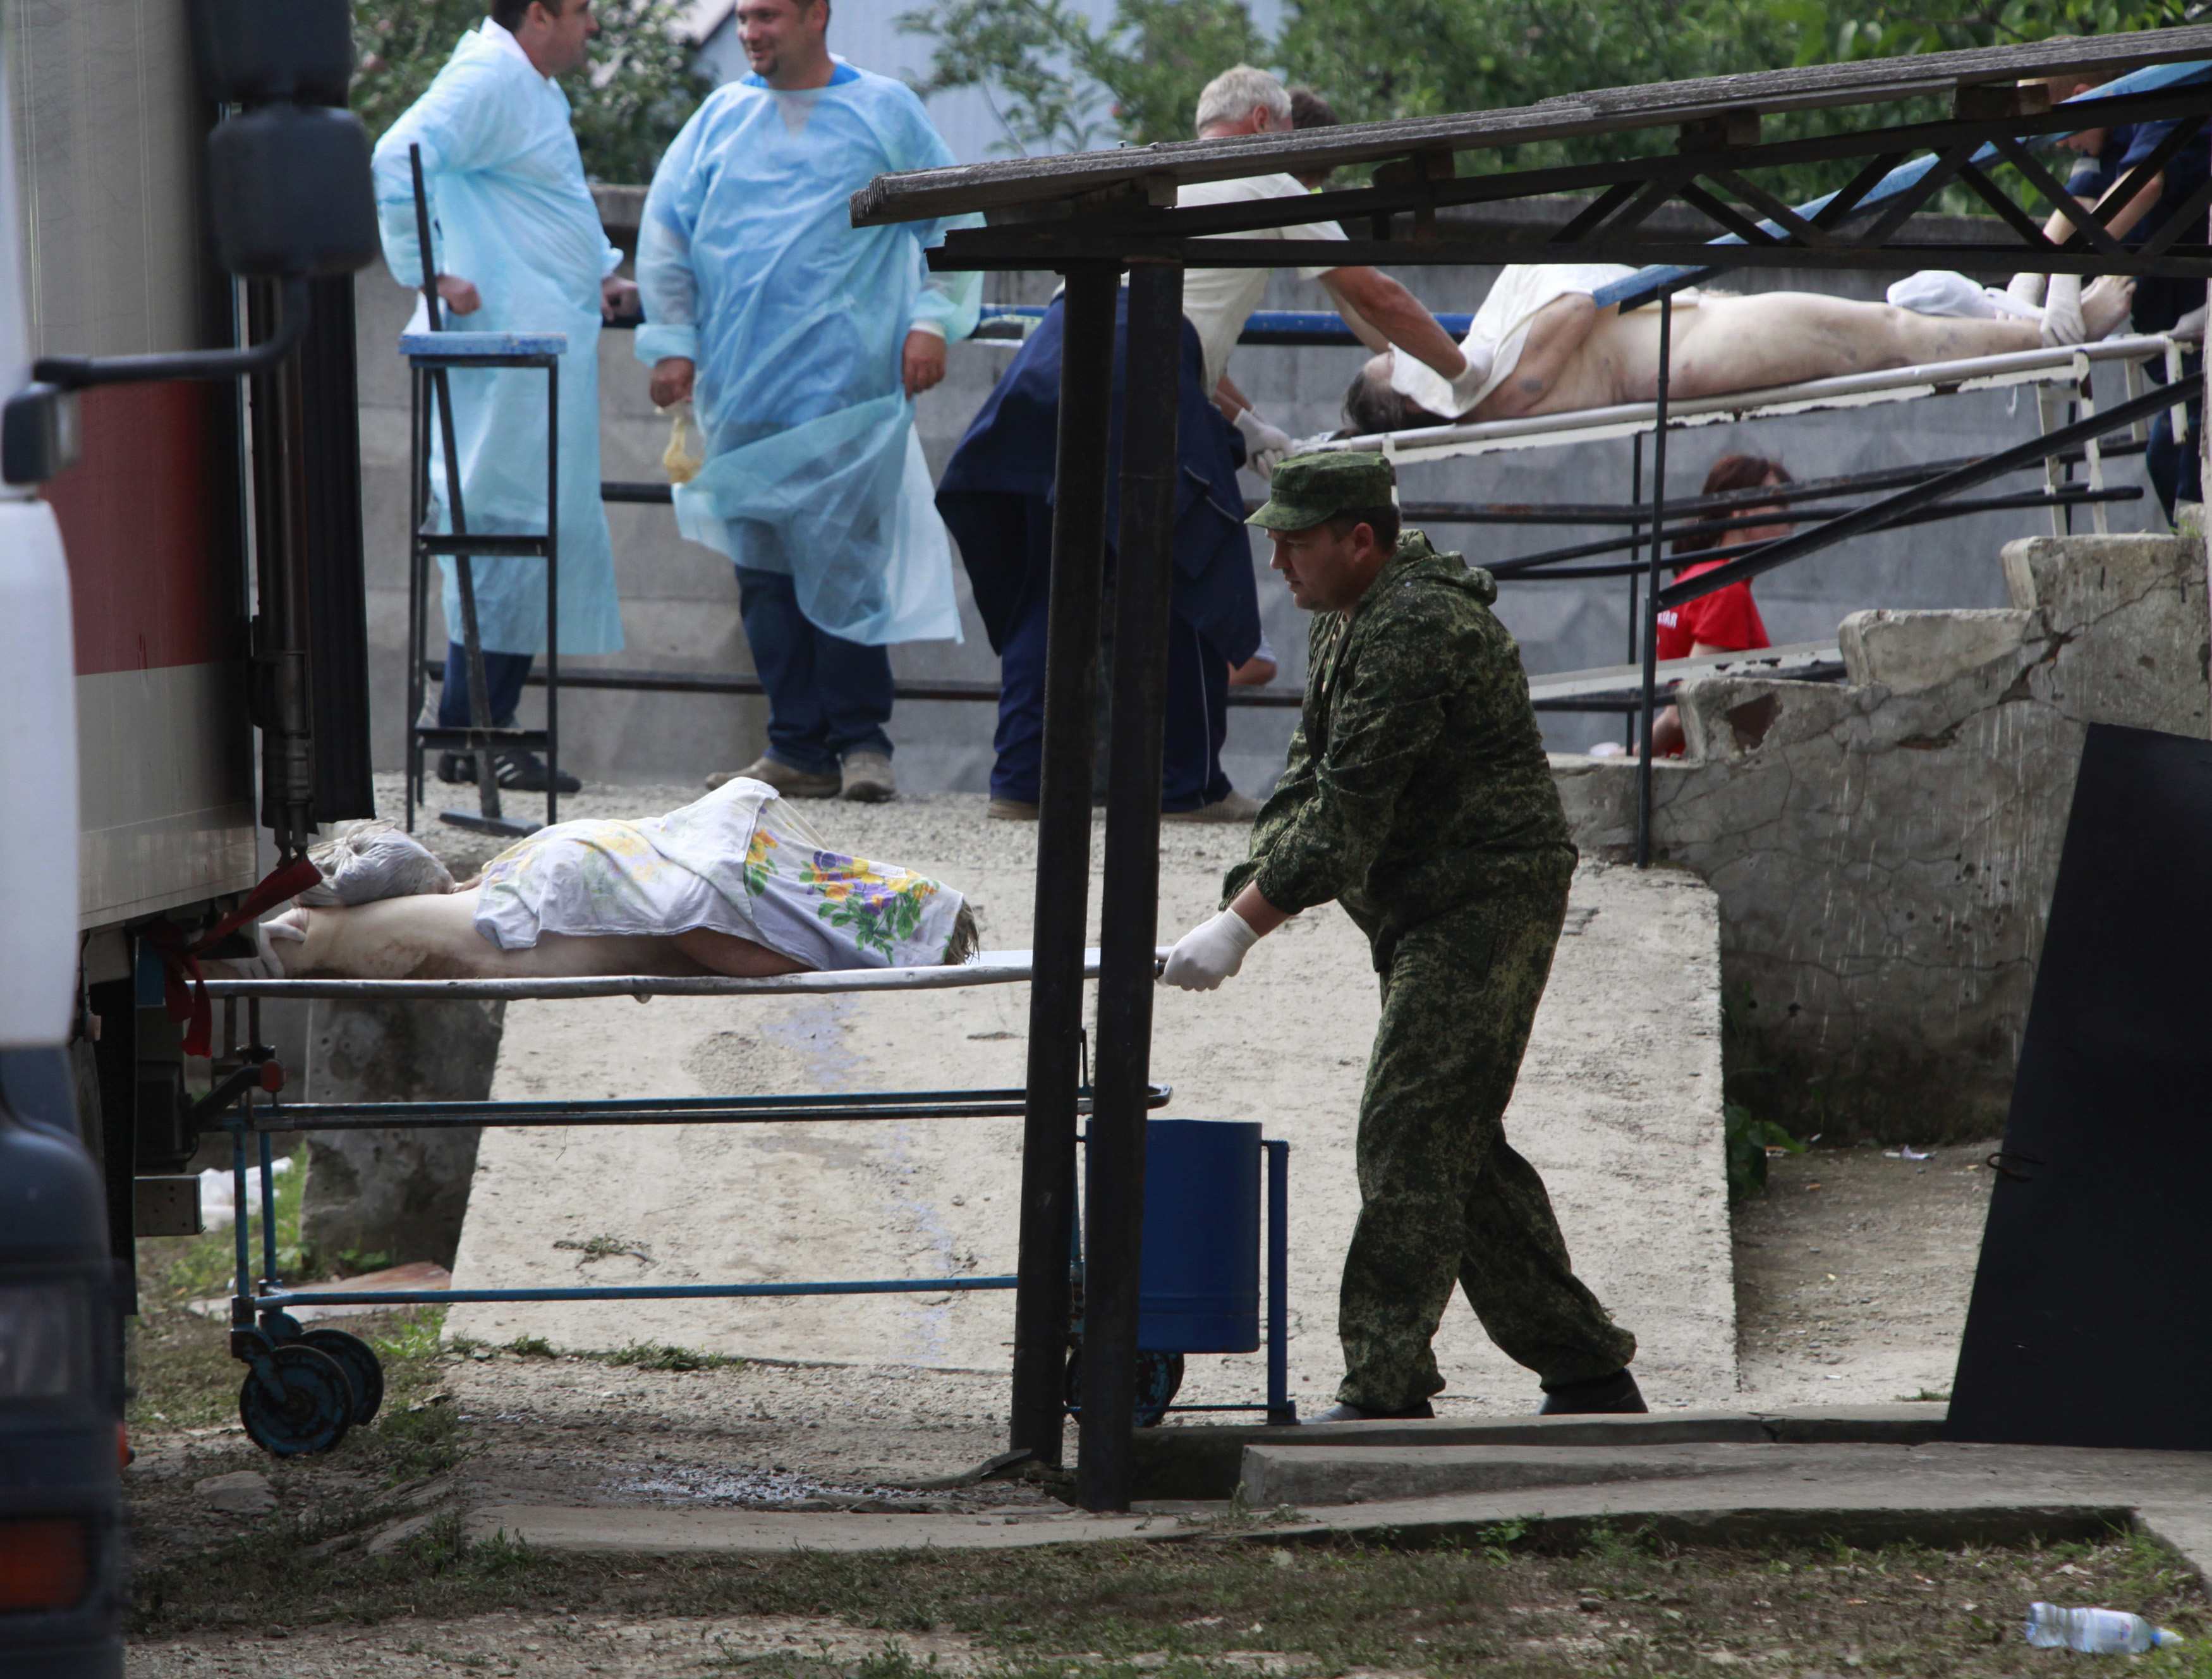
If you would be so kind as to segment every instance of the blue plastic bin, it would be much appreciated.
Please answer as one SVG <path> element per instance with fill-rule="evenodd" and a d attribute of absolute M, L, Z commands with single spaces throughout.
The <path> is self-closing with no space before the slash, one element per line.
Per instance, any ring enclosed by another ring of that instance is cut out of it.
<path fill-rule="evenodd" d="M 1164 1353 L 1246 1353 L 1260 1347 L 1260 1273 L 1261 1124 L 1257 1122 L 1155 1120 L 1148 1123 L 1138 1343 L 1141 1348 Z"/>

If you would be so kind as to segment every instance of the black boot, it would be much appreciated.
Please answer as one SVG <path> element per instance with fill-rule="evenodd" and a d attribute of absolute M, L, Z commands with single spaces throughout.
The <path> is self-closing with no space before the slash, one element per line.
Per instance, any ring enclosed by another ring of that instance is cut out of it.
<path fill-rule="evenodd" d="M 475 785 L 477 779 L 474 754 L 471 753 L 451 751 L 440 752 L 437 765 L 437 776 L 442 783 L 457 785 Z"/>
<path fill-rule="evenodd" d="M 1341 1402 L 1324 1412 L 1303 1420 L 1316 1423 L 1329 1423 L 1367 1420 L 1425 1420 L 1433 1419 L 1435 1414 L 1430 1402 L 1425 1399 L 1408 1408 L 1388 1410 L 1372 1410 Z"/>
<path fill-rule="evenodd" d="M 1649 1409 L 1631 1372 L 1626 1368 L 1607 1376 L 1576 1383 L 1545 1385 L 1546 1396 L 1539 1414 L 1644 1414 Z"/>

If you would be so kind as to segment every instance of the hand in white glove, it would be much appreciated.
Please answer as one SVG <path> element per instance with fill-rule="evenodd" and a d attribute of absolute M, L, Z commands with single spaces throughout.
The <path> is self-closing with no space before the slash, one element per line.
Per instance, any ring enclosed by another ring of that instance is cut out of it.
<path fill-rule="evenodd" d="M 1248 408 L 1239 411 L 1233 423 L 1247 441 L 1247 464 L 1265 481 L 1271 481 L 1273 468 L 1293 452 L 1293 441 L 1287 434 L 1261 418 L 1254 409 Z"/>
<path fill-rule="evenodd" d="M 1261 936 L 1233 909 L 1225 909 L 1185 934 L 1171 949 L 1161 977 L 1165 983 L 1188 990 L 1212 990 L 1239 970 L 1244 955 Z"/>
<path fill-rule="evenodd" d="M 2044 306 L 2047 277 L 2039 273 L 2023 272 L 2013 277 L 2006 289 L 2007 295 L 2017 301 L 2030 307 L 2039 309 Z"/>
<path fill-rule="evenodd" d="M 2044 345 L 2052 347 L 2079 345 L 2087 341 L 2088 331 L 2081 309 L 2082 281 L 2080 276 L 2051 276 L 2045 299 L 2041 337 Z"/>

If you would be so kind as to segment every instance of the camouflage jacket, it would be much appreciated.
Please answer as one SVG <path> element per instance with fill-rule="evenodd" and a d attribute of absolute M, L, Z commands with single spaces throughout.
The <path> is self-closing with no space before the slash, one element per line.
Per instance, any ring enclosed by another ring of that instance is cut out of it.
<path fill-rule="evenodd" d="M 1487 573 L 1433 548 L 1422 532 L 1408 530 L 1364 598 L 1347 613 L 1317 613 L 1309 636 L 1309 670 L 1301 725 L 1291 740 L 1285 771 L 1255 822 L 1248 859 L 1227 873 L 1224 904 L 1250 883 L 1277 909 L 1293 913 L 1335 898 L 1373 941 L 1380 967 L 1403 931 L 1462 904 L 1571 866 L 1572 847 L 1514 640 L 1491 610 L 1497 587 Z"/>

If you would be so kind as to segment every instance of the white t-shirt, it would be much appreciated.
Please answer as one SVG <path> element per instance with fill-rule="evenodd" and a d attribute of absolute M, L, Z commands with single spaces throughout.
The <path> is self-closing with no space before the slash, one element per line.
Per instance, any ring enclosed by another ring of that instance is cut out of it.
<path fill-rule="evenodd" d="M 1262 299 L 1269 270 L 1262 269 L 1192 269 L 1184 273 L 1183 312 L 1198 332 L 1204 358 L 1206 391 L 1210 395 L 1220 379 L 1246 320 Z M 1307 189 L 1285 173 L 1194 184 L 1179 189 L 1178 208 L 1308 196 Z M 1222 236 L 1283 240 L 1344 240 L 1346 235 L 1334 221 L 1267 228 Z M 1298 268 L 1300 279 L 1315 280 L 1342 265 Z"/>

